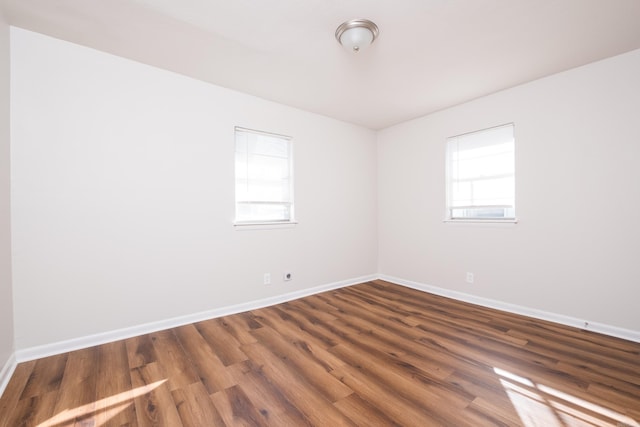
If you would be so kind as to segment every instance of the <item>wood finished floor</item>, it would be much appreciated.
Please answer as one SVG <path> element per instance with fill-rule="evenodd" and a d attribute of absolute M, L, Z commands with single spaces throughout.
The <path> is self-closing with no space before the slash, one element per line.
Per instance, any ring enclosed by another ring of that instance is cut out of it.
<path fill-rule="evenodd" d="M 70 426 L 440 426 L 640 426 L 640 344 L 492 310 L 416 291 L 378 280 L 258 310 L 219 318 L 77 351 L 19 364 L 0 400 L 0 427 L 33 426 L 47 427 Z"/>

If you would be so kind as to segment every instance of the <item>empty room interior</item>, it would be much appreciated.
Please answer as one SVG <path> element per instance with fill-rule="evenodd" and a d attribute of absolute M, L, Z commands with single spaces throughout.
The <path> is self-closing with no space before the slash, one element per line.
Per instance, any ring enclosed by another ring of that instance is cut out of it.
<path fill-rule="evenodd" d="M 640 209 L 640 2 L 636 0 L 488 0 L 310 1 L 0 0 L 0 427 L 33 426 L 585 426 L 640 427 L 640 225 L 634 222 Z"/>

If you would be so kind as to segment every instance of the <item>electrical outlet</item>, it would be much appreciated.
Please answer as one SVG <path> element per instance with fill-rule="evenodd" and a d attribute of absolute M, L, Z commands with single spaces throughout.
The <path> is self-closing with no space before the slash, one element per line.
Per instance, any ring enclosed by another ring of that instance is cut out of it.
<path fill-rule="evenodd" d="M 269 273 L 264 273 L 263 280 L 263 284 L 266 285 L 270 285 L 271 283 L 271 274 Z"/>
<path fill-rule="evenodd" d="M 474 274 L 470 272 L 467 272 L 466 275 L 466 282 L 470 284 L 473 284 L 474 282 Z"/>
<path fill-rule="evenodd" d="M 291 281 L 292 279 L 292 273 L 290 272 L 285 272 L 283 276 L 283 280 L 286 281 Z"/>

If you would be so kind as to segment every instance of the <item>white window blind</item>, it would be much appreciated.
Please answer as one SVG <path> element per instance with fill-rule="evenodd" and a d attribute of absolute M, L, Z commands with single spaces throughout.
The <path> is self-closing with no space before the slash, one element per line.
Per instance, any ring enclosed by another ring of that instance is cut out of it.
<path fill-rule="evenodd" d="M 235 161 L 236 219 L 236 223 L 243 223 L 252 224 L 256 223 L 287 222 L 293 221 L 292 145 L 290 137 L 235 127 L 235 144 L 236 148 Z"/>
<path fill-rule="evenodd" d="M 508 124 L 492 128 L 453 137 L 447 139 L 447 218 L 453 220 L 515 220 L 515 151 L 514 124 Z"/>

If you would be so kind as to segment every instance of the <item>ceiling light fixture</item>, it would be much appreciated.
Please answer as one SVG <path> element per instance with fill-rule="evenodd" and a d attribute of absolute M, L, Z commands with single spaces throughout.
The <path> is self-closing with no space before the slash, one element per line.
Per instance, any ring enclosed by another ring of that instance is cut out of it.
<path fill-rule="evenodd" d="M 351 52 L 357 53 L 366 48 L 376 39 L 379 33 L 379 30 L 376 24 L 369 20 L 365 19 L 352 19 L 341 24 L 337 29 L 335 33 L 335 36 L 339 43 Z"/>

